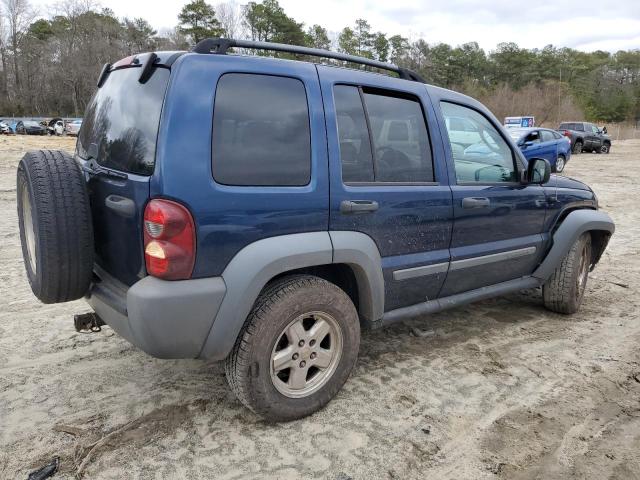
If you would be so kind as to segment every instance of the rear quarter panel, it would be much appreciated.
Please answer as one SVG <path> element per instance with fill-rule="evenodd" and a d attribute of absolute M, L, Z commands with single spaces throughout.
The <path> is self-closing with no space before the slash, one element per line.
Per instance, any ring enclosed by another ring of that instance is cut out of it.
<path fill-rule="evenodd" d="M 314 65 L 265 58 L 216 55 L 186 54 L 174 64 L 159 133 L 156 167 L 151 183 L 151 197 L 163 197 L 182 202 L 192 213 L 197 228 L 197 251 L 193 277 L 197 278 L 220 275 L 233 256 L 245 246 L 262 238 L 295 233 L 328 230 L 328 215 L 329 193 L 326 135 L 319 83 Z M 305 86 L 310 116 L 311 138 L 311 183 L 300 187 L 254 187 L 221 185 L 214 181 L 212 171 L 212 127 L 217 82 L 222 75 L 230 72 L 279 75 L 301 79 Z"/>

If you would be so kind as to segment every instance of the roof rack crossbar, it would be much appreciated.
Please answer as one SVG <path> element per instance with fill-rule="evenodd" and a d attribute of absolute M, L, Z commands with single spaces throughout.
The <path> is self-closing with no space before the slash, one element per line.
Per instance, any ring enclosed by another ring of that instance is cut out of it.
<path fill-rule="evenodd" d="M 397 73 L 401 78 L 420 82 L 424 83 L 424 80 L 414 72 L 391 63 L 383 62 L 358 56 L 321 49 L 277 43 L 246 40 L 240 40 L 220 38 L 208 38 L 199 42 L 193 47 L 192 51 L 196 53 L 207 54 L 207 53 L 222 54 L 226 54 L 228 49 L 234 47 L 252 49 L 276 51 L 327 58 L 359 64 L 373 67 Z"/>

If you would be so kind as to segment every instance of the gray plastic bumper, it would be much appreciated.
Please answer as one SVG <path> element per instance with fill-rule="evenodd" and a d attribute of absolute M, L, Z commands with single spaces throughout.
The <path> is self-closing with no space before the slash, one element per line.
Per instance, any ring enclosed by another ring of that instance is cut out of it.
<path fill-rule="evenodd" d="M 93 286 L 87 301 L 99 316 L 120 335 L 150 355 L 160 358 L 197 358 L 207 337 L 226 292 L 226 285 L 221 277 L 175 281 L 165 281 L 150 276 L 142 279 L 127 290 L 110 282 L 102 282 Z"/>

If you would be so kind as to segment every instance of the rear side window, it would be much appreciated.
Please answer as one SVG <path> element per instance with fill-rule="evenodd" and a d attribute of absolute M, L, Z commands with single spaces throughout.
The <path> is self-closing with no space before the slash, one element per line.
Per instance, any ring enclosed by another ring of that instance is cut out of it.
<path fill-rule="evenodd" d="M 339 142 L 343 181 L 347 183 L 354 182 L 374 182 L 374 176 L 371 146 L 365 114 L 359 91 L 356 87 L 339 85 L 334 88 L 334 94 L 339 136 Z"/>
<path fill-rule="evenodd" d="M 344 183 L 363 182 L 404 183 L 422 183 L 434 181 L 433 165 L 429 138 L 421 106 L 417 99 L 395 96 L 376 90 L 371 91 L 352 86 L 339 85 L 334 88 L 334 92 L 341 156 L 343 179 Z"/>
<path fill-rule="evenodd" d="M 305 89 L 301 81 L 293 78 L 276 76 L 232 73 L 223 75 L 219 80 L 216 92 L 213 121 L 212 150 L 212 167 L 214 179 L 220 184 L 246 186 L 305 186 L 310 182 L 311 162 L 310 131 L 308 107 Z"/>
<path fill-rule="evenodd" d="M 93 156 L 100 165 L 117 170 L 144 175 L 151 175 L 154 169 L 156 145 L 160 118 L 164 97 L 171 71 L 164 68 L 157 68 L 149 80 L 143 84 L 139 83 L 140 68 L 126 68 L 111 72 L 102 87 L 97 90 L 87 107 L 77 142 L 77 152 L 80 157 L 86 159 Z"/>
<path fill-rule="evenodd" d="M 541 132 L 543 142 L 553 141 L 555 138 L 552 132 L 551 131 L 543 130 Z"/>

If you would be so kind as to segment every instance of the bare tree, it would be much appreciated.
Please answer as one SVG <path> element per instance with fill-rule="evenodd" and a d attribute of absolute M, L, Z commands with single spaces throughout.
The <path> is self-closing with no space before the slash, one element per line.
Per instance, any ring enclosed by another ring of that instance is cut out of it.
<path fill-rule="evenodd" d="M 12 102 L 9 96 L 7 76 L 8 76 L 7 53 L 8 37 L 7 33 L 8 31 L 5 20 L 3 4 L 0 4 L 0 66 L 2 70 L 0 73 L 0 99 L 4 99 L 8 103 Z"/>
<path fill-rule="evenodd" d="M 242 13 L 242 9 L 239 4 L 232 0 L 232 1 L 217 4 L 215 8 L 217 17 L 225 33 L 226 37 L 231 38 L 240 38 L 242 35 L 242 22 L 243 18 Z"/>
<path fill-rule="evenodd" d="M 4 15 L 7 20 L 10 45 L 13 61 L 15 86 L 18 93 L 21 88 L 19 69 L 19 59 L 20 43 L 29 26 L 36 16 L 37 12 L 30 4 L 27 0 L 2 0 L 4 7 Z"/>

